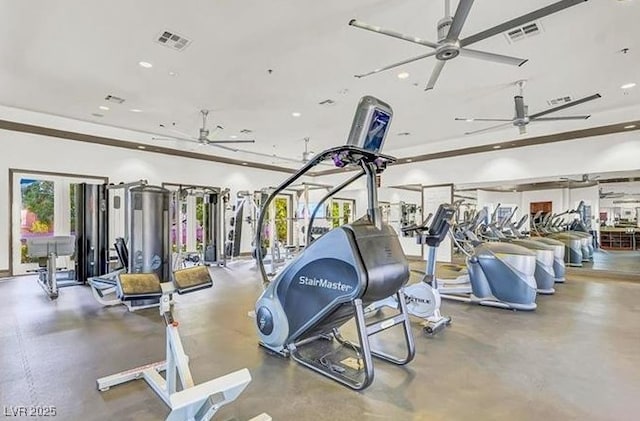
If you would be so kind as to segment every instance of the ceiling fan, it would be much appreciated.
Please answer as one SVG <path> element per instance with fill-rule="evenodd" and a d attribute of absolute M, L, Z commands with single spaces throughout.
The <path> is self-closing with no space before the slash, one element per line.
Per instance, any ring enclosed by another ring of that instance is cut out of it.
<path fill-rule="evenodd" d="M 619 199 L 624 198 L 628 196 L 634 196 L 634 194 L 631 194 L 623 192 L 612 192 L 614 191 L 608 192 L 604 192 L 601 187 L 599 193 L 599 197 L 602 199 Z"/>
<path fill-rule="evenodd" d="M 162 137 L 153 137 L 152 140 L 178 140 L 197 143 L 201 145 L 207 145 L 217 147 L 235 152 L 240 150 L 222 145 L 227 144 L 250 143 L 255 143 L 255 140 L 224 140 L 212 139 L 210 135 L 224 129 L 221 125 L 217 125 L 211 132 L 207 127 L 207 119 L 209 114 L 209 110 L 204 109 L 200 111 L 202 118 L 202 126 L 199 130 L 198 136 L 194 137 L 173 128 L 168 128 L 170 130 L 178 134 L 180 136 L 170 136 L 166 138 Z M 164 128 L 167 128 L 164 124 L 160 126 Z"/>
<path fill-rule="evenodd" d="M 523 91 L 525 80 L 515 82 L 519 89 L 518 93 L 514 98 L 514 104 L 515 112 L 514 117 L 509 119 L 497 118 L 464 118 L 456 117 L 455 121 L 477 122 L 507 122 L 497 125 L 465 133 L 466 135 L 479 133 L 501 128 L 507 126 L 512 125 L 519 128 L 519 134 L 525 134 L 527 125 L 532 122 L 543 121 L 556 121 L 579 120 L 589 119 L 590 115 L 563 116 L 557 117 L 543 117 L 549 114 L 557 112 L 602 97 L 598 93 L 573 101 L 554 107 L 529 115 L 528 106 L 524 104 Z"/>
<path fill-rule="evenodd" d="M 522 65 L 528 60 L 519 58 L 466 48 L 473 44 L 490 37 L 581 3 L 588 0 L 563 0 L 513 19 L 460 40 L 460 34 L 473 4 L 473 0 L 460 0 L 454 16 L 450 16 L 450 0 L 445 0 L 445 16 L 437 24 L 437 43 L 365 23 L 354 19 L 349 22 L 350 26 L 378 33 L 431 48 L 433 51 L 362 74 L 354 76 L 360 78 L 388 70 L 435 55 L 437 62 L 428 81 L 425 90 L 433 89 L 447 60 L 455 59 L 458 55 L 465 57 L 518 66 Z"/>
<path fill-rule="evenodd" d="M 285 161 L 289 162 L 305 164 L 317 153 L 309 149 L 310 137 L 306 137 L 302 140 L 304 140 L 304 149 L 302 153 L 300 158 L 296 159 L 297 158 L 290 158 L 281 156 L 275 153 L 271 155 L 274 159 L 273 164 L 278 163 L 278 161 Z M 325 163 L 321 163 L 318 165 L 333 166 L 332 164 Z"/>
<path fill-rule="evenodd" d="M 591 176 L 588 174 L 582 174 L 579 179 L 576 179 L 568 177 L 560 177 L 560 181 L 561 180 L 567 183 L 567 187 L 571 188 L 572 187 L 584 187 L 591 187 L 599 184 L 597 180 L 601 177 L 599 176 Z"/>

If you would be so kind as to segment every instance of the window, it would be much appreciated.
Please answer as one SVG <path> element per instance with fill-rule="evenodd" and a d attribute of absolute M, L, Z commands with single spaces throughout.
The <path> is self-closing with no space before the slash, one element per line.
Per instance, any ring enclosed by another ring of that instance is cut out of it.
<path fill-rule="evenodd" d="M 331 206 L 331 227 L 335 228 L 344 224 L 350 223 L 354 221 L 355 207 L 355 201 L 351 199 L 333 199 Z"/>
<path fill-rule="evenodd" d="M 13 275 L 25 274 L 30 270 L 37 268 L 38 259 L 30 258 L 27 242 L 29 238 L 59 235 L 75 235 L 76 211 L 75 195 L 77 183 L 83 183 L 104 184 L 107 179 L 60 174 L 53 174 L 35 171 L 22 171 L 10 169 L 10 181 L 12 188 L 11 219 L 11 245 L 10 268 Z M 60 258 L 58 264 L 62 267 L 73 267 L 73 256 Z"/>

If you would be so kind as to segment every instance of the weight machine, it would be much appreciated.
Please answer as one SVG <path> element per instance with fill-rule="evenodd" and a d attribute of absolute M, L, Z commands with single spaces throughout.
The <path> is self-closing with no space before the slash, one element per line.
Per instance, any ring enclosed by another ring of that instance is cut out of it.
<path fill-rule="evenodd" d="M 171 203 L 170 209 L 171 213 L 170 217 L 172 228 L 172 247 L 175 253 L 172 263 L 173 270 L 195 264 L 216 265 L 221 266 L 225 264 L 225 254 L 219 245 L 224 237 L 225 224 L 221 222 L 223 213 L 229 197 L 229 190 L 211 187 L 202 186 L 171 184 L 166 183 L 162 185 L 172 190 Z M 197 213 L 199 199 L 202 204 L 202 225 L 198 228 Z M 197 245 L 200 239 L 202 245 Z M 174 191 L 171 187 L 176 187 Z"/>
<path fill-rule="evenodd" d="M 171 308 L 171 296 L 176 293 L 181 295 L 212 287 L 213 283 L 206 265 L 178 270 L 173 272 L 173 282 L 161 282 L 156 273 L 120 274 L 117 278 L 117 295 L 123 301 L 134 301 L 142 299 L 158 299 L 160 303 L 160 313 L 166 325 L 166 360 L 149 364 L 98 379 L 97 386 L 99 391 L 104 392 L 115 386 L 137 379 L 144 379 L 148 384 L 170 409 L 166 421 L 201 421 L 210 420 L 221 407 L 235 401 L 252 379 L 249 371 L 245 368 L 201 384 L 195 385 L 189 365 L 189 358 L 185 352 L 178 329 L 179 324 Z M 264 413 L 252 419 L 256 421 L 270 421 L 271 417 Z M 159 373 L 165 372 L 165 378 Z"/>
<path fill-rule="evenodd" d="M 88 281 L 95 299 L 103 305 L 108 306 L 123 304 L 131 311 L 158 306 L 160 301 L 156 298 L 144 298 L 124 301 L 117 297 L 117 277 L 124 273 L 154 273 L 164 281 L 170 280 L 169 212 L 170 191 L 161 187 L 147 185 L 146 180 L 107 186 L 107 190 L 113 190 L 113 221 L 121 221 L 123 230 L 122 236 L 114 230 L 116 252 L 121 266 L 112 272 L 91 277 Z"/>
<path fill-rule="evenodd" d="M 74 255 L 76 240 L 74 236 L 55 236 L 51 237 L 37 237 L 27 239 L 29 257 L 38 258 L 39 268 L 31 271 L 37 273 L 37 279 L 39 284 L 51 300 L 58 298 L 59 288 L 68 286 L 81 285 L 82 283 L 77 281 L 75 275 L 75 271 L 64 267 L 57 267 L 57 261 L 58 257 L 70 257 Z"/>

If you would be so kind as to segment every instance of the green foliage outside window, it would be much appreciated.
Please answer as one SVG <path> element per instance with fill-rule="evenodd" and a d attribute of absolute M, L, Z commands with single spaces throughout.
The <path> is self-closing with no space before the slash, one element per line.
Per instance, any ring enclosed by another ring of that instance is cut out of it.
<path fill-rule="evenodd" d="M 276 236 L 277 240 L 286 243 L 288 242 L 288 229 L 289 225 L 288 216 L 288 206 L 289 202 L 288 198 L 284 197 L 278 197 L 275 199 L 276 217 L 275 223 L 276 227 Z"/>
<path fill-rule="evenodd" d="M 332 220 L 332 228 L 335 228 L 341 225 L 340 222 L 340 207 L 339 203 L 334 201 L 332 204 L 331 214 Z"/>
<path fill-rule="evenodd" d="M 54 183 L 51 181 L 36 181 L 25 188 L 22 192 L 22 202 L 24 207 L 36 215 L 37 219 L 36 223 L 45 224 L 49 227 L 52 227 L 54 212 Z M 42 230 L 42 224 L 38 227 Z"/>

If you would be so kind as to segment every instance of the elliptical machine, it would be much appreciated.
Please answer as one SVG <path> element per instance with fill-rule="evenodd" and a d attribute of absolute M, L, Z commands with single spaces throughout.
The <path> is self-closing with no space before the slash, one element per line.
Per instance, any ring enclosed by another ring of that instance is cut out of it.
<path fill-rule="evenodd" d="M 441 298 L 438 289 L 438 280 L 435 273 L 437 249 L 445 238 L 450 229 L 452 219 L 457 211 L 454 206 L 447 204 L 441 204 L 436 212 L 431 225 L 427 226 L 432 215 L 428 216 L 421 225 L 414 225 L 403 227 L 401 231 L 406 232 L 415 231 L 418 235 L 416 239 L 418 244 L 427 245 L 428 251 L 426 266 L 426 270 L 420 282 L 408 286 L 403 289 L 405 296 L 408 312 L 412 315 L 425 320 L 423 331 L 429 335 L 435 334 L 451 324 L 451 317 L 443 316 L 440 312 Z M 383 307 L 398 308 L 398 302 L 395 295 L 376 302 L 367 307 L 367 311 L 375 312 Z"/>
<path fill-rule="evenodd" d="M 367 214 L 355 222 L 332 229 L 310 244 L 270 281 L 261 254 L 257 256 L 258 268 L 267 287 L 255 305 L 256 321 L 261 345 L 275 353 L 292 358 L 297 362 L 352 389 L 361 390 L 369 386 L 374 378 L 373 356 L 398 365 L 408 364 L 416 354 L 408 313 L 402 288 L 409 280 L 409 267 L 397 235 L 393 228 L 383 222 L 377 198 L 376 175 L 384 170 L 396 158 L 380 154 L 392 117 L 392 110 L 388 105 L 372 97 L 365 96 L 359 102 L 347 145 L 333 148 L 316 155 L 300 170 L 276 188 L 262 205 L 265 210 L 277 194 L 323 161 L 331 159 L 337 167 L 359 166 L 361 171 L 346 182 L 345 186 L 363 176 L 367 180 L 368 202 Z M 372 349 L 368 338 L 395 326 L 402 327 L 405 342 L 404 355 L 396 356 Z M 395 294 L 401 307 L 398 313 L 383 320 L 367 323 L 364 308 L 371 303 Z M 357 343 L 351 342 L 340 335 L 339 327 L 354 319 L 357 332 Z M 262 227 L 266 212 L 260 212 L 256 234 L 256 243 L 261 244 Z"/>
<path fill-rule="evenodd" d="M 443 298 L 458 301 L 514 310 L 534 310 L 537 306 L 535 301 L 537 285 L 534 276 L 536 265 L 536 254 L 526 248 L 514 244 L 485 242 L 480 241 L 474 232 L 483 220 L 487 218 L 486 209 L 482 209 L 476 215 L 473 221 L 464 225 L 464 232 L 457 235 L 451 235 L 452 240 L 461 251 L 467 255 L 467 264 L 468 274 L 453 280 L 439 280 L 439 292 Z M 462 235 L 466 238 L 467 243 L 472 248 L 472 252 L 468 252 L 458 239 Z"/>

